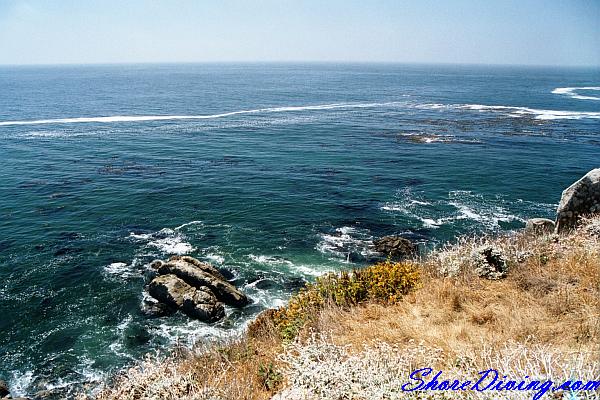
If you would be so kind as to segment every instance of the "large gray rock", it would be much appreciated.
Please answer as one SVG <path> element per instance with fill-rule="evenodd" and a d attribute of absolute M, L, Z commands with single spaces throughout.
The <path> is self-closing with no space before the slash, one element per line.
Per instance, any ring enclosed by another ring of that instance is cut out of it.
<path fill-rule="evenodd" d="M 557 210 L 556 225 L 556 232 L 559 233 L 570 230 L 576 227 L 580 217 L 591 214 L 600 212 L 600 168 L 596 168 L 589 172 L 583 177 L 564 190 Z"/>
<path fill-rule="evenodd" d="M 184 295 L 183 302 L 182 311 L 190 317 L 207 322 L 213 322 L 219 320 L 225 316 L 224 307 L 222 303 L 218 302 L 213 293 L 207 288 L 201 288 L 192 293 L 187 293 Z"/>
<path fill-rule="evenodd" d="M 210 273 L 206 272 L 195 265 L 181 260 L 170 261 L 162 265 L 158 270 L 160 274 L 164 275 L 168 274 L 176 276 L 190 285 L 196 288 L 207 287 L 215 294 L 218 300 L 234 307 L 243 307 L 249 303 L 248 297 L 228 282 Z"/>
<path fill-rule="evenodd" d="M 216 297 L 209 288 L 203 287 L 196 288 L 191 286 L 181 279 L 172 274 L 157 276 L 150 282 L 148 290 L 150 295 L 162 303 L 174 308 L 179 309 L 192 318 L 198 319 L 205 322 L 213 322 L 222 318 L 225 314 L 223 304 L 218 301 Z"/>
<path fill-rule="evenodd" d="M 155 278 L 150 282 L 148 289 L 149 294 L 160 302 L 174 308 L 178 309 L 182 307 L 185 293 L 195 292 L 195 289 L 184 281 L 173 274 L 168 274 L 166 275 L 162 275 Z"/>
<path fill-rule="evenodd" d="M 417 246 L 407 239 L 400 236 L 386 236 L 381 238 L 374 241 L 374 246 L 376 251 L 390 257 L 395 259 L 408 257 L 414 255 L 417 250 Z"/>
<path fill-rule="evenodd" d="M 555 224 L 552 220 L 544 218 L 533 218 L 526 221 L 525 232 L 533 234 L 545 234 L 554 232 L 555 228 Z"/>
<path fill-rule="evenodd" d="M 168 261 L 174 263 L 183 262 L 191 264 L 205 272 L 210 274 L 222 280 L 227 280 L 215 267 L 210 264 L 201 261 L 197 259 L 190 256 L 172 256 Z"/>

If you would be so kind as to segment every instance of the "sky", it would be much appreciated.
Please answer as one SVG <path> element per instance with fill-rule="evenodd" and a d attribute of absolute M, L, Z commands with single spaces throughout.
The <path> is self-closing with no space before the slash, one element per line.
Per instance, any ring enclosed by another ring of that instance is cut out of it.
<path fill-rule="evenodd" d="M 65 64 L 175 62 L 258 62 L 284 61 L 439 63 L 600 66 L 600 0 L 447 0 L 439 1 L 417 0 L 90 0 L 0 0 L 0 64 Z"/>

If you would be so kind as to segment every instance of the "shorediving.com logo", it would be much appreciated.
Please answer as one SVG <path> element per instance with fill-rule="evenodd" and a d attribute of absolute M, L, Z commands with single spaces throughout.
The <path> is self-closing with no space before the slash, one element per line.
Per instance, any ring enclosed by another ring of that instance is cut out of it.
<path fill-rule="evenodd" d="M 561 382 L 554 382 L 550 380 L 536 380 L 526 376 L 520 380 L 513 380 L 499 374 L 497 370 L 491 369 L 479 372 L 477 378 L 473 380 L 441 380 L 443 371 L 439 371 L 433 376 L 433 368 L 422 368 L 412 372 L 409 377 L 411 381 L 402 385 L 402 390 L 406 392 L 421 391 L 443 391 L 454 392 L 467 391 L 488 392 L 499 397 L 503 393 L 514 391 L 532 391 L 533 400 L 537 400 L 549 392 L 570 392 L 574 394 L 580 392 L 591 392 L 600 390 L 600 377 L 596 380 L 583 381 L 577 380 L 569 380 Z"/>

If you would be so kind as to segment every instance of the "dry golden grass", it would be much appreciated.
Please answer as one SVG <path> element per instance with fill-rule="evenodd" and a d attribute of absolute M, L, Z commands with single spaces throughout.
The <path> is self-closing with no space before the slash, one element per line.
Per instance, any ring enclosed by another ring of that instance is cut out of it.
<path fill-rule="evenodd" d="M 329 332 L 336 342 L 342 344 L 360 345 L 373 340 L 383 340 L 390 343 L 399 343 L 418 340 L 456 354 L 464 353 L 465 348 L 499 347 L 509 341 L 550 344 L 558 348 L 599 350 L 600 340 L 600 239 L 588 236 L 579 232 L 566 237 L 544 236 L 532 237 L 524 234 L 498 239 L 493 243 L 504 251 L 510 264 L 510 272 L 507 278 L 500 280 L 487 280 L 476 277 L 468 270 L 460 270 L 457 276 L 449 277 L 439 273 L 440 254 L 436 253 L 423 262 L 424 276 L 421 289 L 407 295 L 402 302 L 391 305 L 371 303 L 345 310 L 330 308 L 321 313 L 317 327 L 318 331 Z M 471 249 L 463 244 L 460 249 L 452 248 L 466 260 Z"/>
<path fill-rule="evenodd" d="M 351 352 L 360 353 L 368 346 L 390 345 L 399 352 L 414 352 L 418 349 L 435 349 L 444 355 L 439 360 L 440 367 L 455 364 L 467 355 L 475 367 L 488 368 L 490 361 L 502 366 L 509 348 L 518 349 L 527 360 L 527 354 L 541 354 L 551 348 L 554 353 L 552 362 L 556 365 L 579 354 L 592 374 L 600 363 L 600 228 L 600 216 L 587 222 L 585 227 L 564 236 L 531 236 L 522 232 L 498 238 L 461 239 L 458 243 L 435 251 L 419 262 L 421 279 L 420 288 L 405 295 L 400 301 L 383 303 L 371 300 L 355 305 L 340 306 L 328 301 L 305 322 L 292 346 L 300 346 L 313 340 L 315 333 L 326 336 L 331 345 L 343 347 Z M 278 373 L 290 367 L 281 361 L 289 351 L 273 319 L 274 311 L 261 316 L 246 336 L 228 344 L 193 350 L 193 354 L 180 355 L 163 363 L 151 362 L 141 368 L 135 368 L 98 395 L 97 399 L 268 399 L 286 384 Z M 508 277 L 500 280 L 485 280 L 474 275 L 470 254 L 482 244 L 492 245 L 503 253 L 509 267 Z M 542 362 L 537 367 L 544 369 Z"/>

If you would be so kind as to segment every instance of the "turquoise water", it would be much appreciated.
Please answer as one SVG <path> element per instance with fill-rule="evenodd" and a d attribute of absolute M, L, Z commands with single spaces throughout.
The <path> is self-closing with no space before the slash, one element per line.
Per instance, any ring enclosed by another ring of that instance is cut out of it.
<path fill-rule="evenodd" d="M 9 382 L 14 394 L 31 394 L 43 388 L 62 388 L 65 397 L 84 382 L 98 382 L 148 352 L 164 349 L 177 342 L 189 344 L 207 337 L 233 335 L 263 308 L 281 305 L 295 288 L 325 271 L 366 264 L 375 256 L 369 246 L 373 237 L 399 233 L 432 247 L 458 235 L 516 229 L 530 216 L 553 217 L 562 189 L 600 163 L 600 74 L 599 70 L 491 67 L 394 65 L 277 64 L 257 65 L 207 65 L 153 65 L 66 67 L 2 67 L 0 73 L 0 375 Z M 233 281 L 254 299 L 254 303 L 241 311 L 229 310 L 226 320 L 212 325 L 189 321 L 181 315 L 149 320 L 140 313 L 149 261 L 174 254 L 190 254 L 231 271 Z"/>

